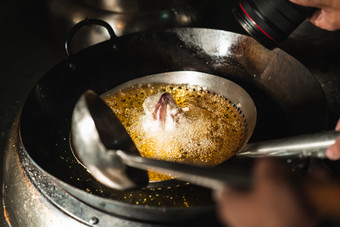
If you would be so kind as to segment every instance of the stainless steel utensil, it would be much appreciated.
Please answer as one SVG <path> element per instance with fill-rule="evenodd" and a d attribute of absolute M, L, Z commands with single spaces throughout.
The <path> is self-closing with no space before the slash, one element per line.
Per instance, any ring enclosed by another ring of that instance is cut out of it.
<path fill-rule="evenodd" d="M 76 104 L 73 114 L 72 129 L 73 141 L 76 148 L 75 152 L 80 160 L 97 180 L 111 188 L 123 190 L 147 184 L 148 180 L 146 172 L 141 170 L 152 170 L 169 173 L 178 176 L 178 178 L 196 184 L 213 189 L 218 189 L 227 185 L 236 186 L 249 186 L 251 182 L 250 176 L 232 173 L 227 173 L 208 168 L 205 168 L 158 160 L 149 159 L 138 156 L 138 152 L 134 144 L 125 129 L 112 111 L 98 95 L 89 90 L 84 93 Z M 327 132 L 315 135 L 304 135 L 304 136 L 247 145 L 240 153 L 240 155 L 255 156 L 280 156 L 319 157 L 323 158 L 325 149 L 334 142 L 336 137 L 340 135 L 339 132 Z"/>
<path fill-rule="evenodd" d="M 245 148 L 240 151 L 238 155 L 242 156 L 255 157 L 294 157 L 305 158 L 309 157 L 320 158 L 326 158 L 325 154 L 325 150 L 331 145 L 335 142 L 336 138 L 340 136 L 340 131 L 325 131 L 325 132 L 296 136 L 292 137 L 273 140 L 256 143 L 248 144 Z"/>

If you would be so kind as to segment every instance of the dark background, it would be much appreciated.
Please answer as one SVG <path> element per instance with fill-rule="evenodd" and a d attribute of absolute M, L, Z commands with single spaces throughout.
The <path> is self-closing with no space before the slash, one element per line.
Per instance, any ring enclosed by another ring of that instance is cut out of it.
<path fill-rule="evenodd" d="M 54 39 L 53 31 L 49 25 L 48 14 L 43 1 L 23 1 L 0 1 L 0 92 L 0 163 L 3 164 L 3 153 L 5 146 L 8 131 L 14 119 L 30 90 L 46 71 L 52 67 L 66 56 L 63 49 L 63 43 L 60 43 Z M 3 208 L 1 204 L 0 212 L 1 210 L 0 220 L 2 225 L 3 213 Z M 0 170 L 0 182 L 2 182 L 2 164 Z"/>
<path fill-rule="evenodd" d="M 0 111 L 0 164 L 3 160 L 3 154 L 7 138 L 8 131 L 13 121 L 29 92 L 39 79 L 51 68 L 66 57 L 64 49 L 64 42 L 66 35 L 57 31 L 51 22 L 51 17 L 44 0 L 27 1 L 21 0 L 16 1 L 0 1 Z M 340 68 L 339 49 L 337 46 L 333 46 L 332 42 L 338 43 L 339 39 L 334 34 L 317 30 L 317 35 L 309 37 L 307 41 L 302 43 L 312 44 L 315 38 L 321 37 L 327 44 L 325 49 L 325 44 L 319 42 L 311 48 L 293 44 L 289 42 L 283 47 L 296 58 L 306 65 L 319 80 L 326 94 L 329 104 L 330 117 L 329 128 L 333 128 L 340 112 L 340 95 L 339 91 L 340 83 Z M 231 11 L 234 1 L 228 0 L 215 0 L 213 8 L 211 10 L 211 16 L 201 24 L 208 27 L 244 33 L 242 29 L 233 18 Z M 0 171 L 0 183 L 2 179 L 2 165 Z M 2 215 L 2 205 L 0 209 Z M 330 37 L 328 40 L 324 37 Z"/>

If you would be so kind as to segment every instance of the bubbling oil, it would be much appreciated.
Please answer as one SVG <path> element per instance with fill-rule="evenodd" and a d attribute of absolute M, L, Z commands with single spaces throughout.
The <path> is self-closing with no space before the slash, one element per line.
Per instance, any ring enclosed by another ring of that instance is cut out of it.
<path fill-rule="evenodd" d="M 198 86 L 184 85 L 154 84 L 146 84 L 127 88 L 118 92 L 106 95 L 103 99 L 111 108 L 128 132 L 140 153 L 144 157 L 178 162 L 202 166 L 216 166 L 234 155 L 240 148 L 244 142 L 246 134 L 246 122 L 240 109 L 226 97 L 220 95 Z M 186 119 L 185 123 L 177 124 L 175 130 L 153 133 L 147 130 L 143 126 L 143 121 L 145 113 L 143 109 L 143 103 L 147 97 L 164 92 L 170 93 L 173 97 L 178 107 L 184 110 L 184 115 Z M 172 177 L 149 171 L 149 177 L 150 181 L 157 181 L 166 180 Z"/>

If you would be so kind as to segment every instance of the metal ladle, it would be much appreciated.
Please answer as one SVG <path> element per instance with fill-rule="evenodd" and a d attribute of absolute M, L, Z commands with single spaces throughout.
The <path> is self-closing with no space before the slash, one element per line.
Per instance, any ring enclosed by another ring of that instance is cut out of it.
<path fill-rule="evenodd" d="M 110 108 L 94 91 L 87 90 L 80 98 L 75 107 L 72 118 L 72 140 L 75 147 L 75 154 L 97 180 L 107 186 L 114 189 L 125 190 L 140 186 L 144 186 L 148 184 L 148 176 L 146 170 L 151 170 L 173 174 L 182 180 L 212 189 L 218 189 L 227 185 L 241 187 L 248 187 L 251 183 L 251 178 L 249 174 L 243 174 L 239 172 L 225 172 L 219 171 L 213 168 L 206 168 L 171 162 L 144 158 L 139 155 L 138 150 L 123 126 Z M 339 132 L 329 131 L 329 132 L 283 139 L 260 143 L 249 144 L 238 154 L 255 157 L 276 156 L 280 156 L 325 157 L 324 151 L 330 145 L 335 142 L 335 140 L 340 134 Z"/>

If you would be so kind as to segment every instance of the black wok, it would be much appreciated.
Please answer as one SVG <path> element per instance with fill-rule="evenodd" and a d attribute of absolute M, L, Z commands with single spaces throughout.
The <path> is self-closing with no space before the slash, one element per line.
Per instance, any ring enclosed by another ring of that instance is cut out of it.
<path fill-rule="evenodd" d="M 156 30 L 128 35 L 110 40 L 85 49 L 69 57 L 47 72 L 30 93 L 23 107 L 20 119 L 20 133 L 25 150 L 38 167 L 49 174 L 70 193 L 98 208 L 109 213 L 144 221 L 175 222 L 200 217 L 204 214 L 213 214 L 213 204 L 210 190 L 196 186 L 179 182 L 177 187 L 168 187 L 143 189 L 124 192 L 119 192 L 106 188 L 91 177 L 72 155 L 69 137 L 71 128 L 71 115 L 76 102 L 84 91 L 91 89 L 100 95 L 127 81 L 146 75 L 175 71 L 199 71 L 223 77 L 235 82 L 245 89 L 253 99 L 258 112 L 256 128 L 250 141 L 258 141 L 318 131 L 324 128 L 327 122 L 327 108 L 325 96 L 319 83 L 309 71 L 295 59 L 279 49 L 269 51 L 249 37 L 224 31 L 195 28 L 184 28 L 168 30 Z M 145 206 L 140 204 L 143 199 L 150 196 L 160 198 Z"/>

